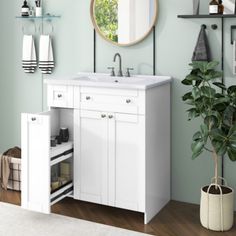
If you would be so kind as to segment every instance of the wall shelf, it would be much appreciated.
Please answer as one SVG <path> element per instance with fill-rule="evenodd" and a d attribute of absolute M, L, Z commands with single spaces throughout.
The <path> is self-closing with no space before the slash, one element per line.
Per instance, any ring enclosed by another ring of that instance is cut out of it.
<path fill-rule="evenodd" d="M 26 16 L 28 17 L 22 16 L 17 16 L 14 18 L 18 19 L 29 20 L 27 19 L 32 20 L 50 20 L 60 18 L 62 17 L 59 15 L 44 15 L 42 16 Z"/>
<path fill-rule="evenodd" d="M 232 14 L 218 15 L 217 15 L 201 14 L 199 15 L 180 15 L 176 16 L 179 18 L 183 18 L 187 19 L 194 18 L 198 19 L 199 18 L 223 18 L 221 19 L 226 18 L 236 18 L 236 14 Z"/>

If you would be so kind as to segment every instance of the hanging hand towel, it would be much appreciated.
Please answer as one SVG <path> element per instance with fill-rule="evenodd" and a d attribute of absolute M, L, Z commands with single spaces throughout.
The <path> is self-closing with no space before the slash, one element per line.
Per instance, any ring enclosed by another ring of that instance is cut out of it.
<path fill-rule="evenodd" d="M 233 44 L 233 74 L 236 75 L 236 41 L 234 41 Z"/>
<path fill-rule="evenodd" d="M 192 58 L 192 61 L 209 61 L 211 60 L 211 56 L 210 49 L 207 37 L 204 26 L 202 26 L 198 37 L 197 43 L 194 50 Z"/>
<path fill-rule="evenodd" d="M 24 35 L 23 40 L 22 58 L 22 66 L 26 74 L 27 73 L 34 73 L 37 66 L 36 55 L 34 40 L 33 36 L 31 35 Z"/>
<path fill-rule="evenodd" d="M 51 74 L 54 67 L 54 59 L 53 54 L 52 43 L 51 39 L 49 35 L 41 35 L 40 38 L 40 43 L 39 60 L 39 68 L 40 68 L 42 73 L 45 74 Z"/>

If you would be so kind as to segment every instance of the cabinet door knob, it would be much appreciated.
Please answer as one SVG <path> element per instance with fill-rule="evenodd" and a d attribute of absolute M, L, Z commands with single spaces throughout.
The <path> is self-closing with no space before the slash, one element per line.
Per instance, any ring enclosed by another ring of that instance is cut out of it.
<path fill-rule="evenodd" d="M 108 116 L 110 120 L 111 119 L 113 118 L 113 115 L 110 115 Z"/>
<path fill-rule="evenodd" d="M 32 121 L 36 121 L 36 118 L 34 117 L 31 118 Z"/>
<path fill-rule="evenodd" d="M 86 96 L 86 100 L 90 100 L 92 98 L 90 96 Z"/>
<path fill-rule="evenodd" d="M 57 95 L 59 99 L 60 98 L 62 97 L 62 94 L 59 94 Z"/>
<path fill-rule="evenodd" d="M 107 116 L 104 114 L 102 114 L 101 117 L 104 118 Z"/>
<path fill-rule="evenodd" d="M 128 104 L 132 102 L 131 101 L 130 99 L 126 99 L 126 103 Z"/>

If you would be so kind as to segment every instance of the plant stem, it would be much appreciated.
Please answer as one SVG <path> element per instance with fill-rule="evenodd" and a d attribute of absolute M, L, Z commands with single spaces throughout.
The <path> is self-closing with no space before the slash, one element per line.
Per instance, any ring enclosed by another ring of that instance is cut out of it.
<path fill-rule="evenodd" d="M 218 156 L 214 148 L 213 149 L 213 155 L 212 153 L 213 157 L 215 166 L 214 176 L 215 174 L 214 178 L 215 176 L 215 182 L 214 182 L 217 186 L 218 182 Z M 215 186 L 215 190 L 216 189 L 219 187 Z"/>

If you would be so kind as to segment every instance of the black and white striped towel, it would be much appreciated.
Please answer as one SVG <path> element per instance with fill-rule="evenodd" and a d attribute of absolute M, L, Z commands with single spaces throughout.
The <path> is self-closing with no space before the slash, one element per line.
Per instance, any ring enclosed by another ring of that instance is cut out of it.
<path fill-rule="evenodd" d="M 54 67 L 54 59 L 53 54 L 52 43 L 51 39 L 49 35 L 41 35 L 40 38 L 39 59 L 39 68 L 40 68 L 42 73 L 45 74 L 51 74 Z"/>
<path fill-rule="evenodd" d="M 24 35 L 23 38 L 22 58 L 22 68 L 23 68 L 25 73 L 34 73 L 36 69 L 37 66 L 36 53 L 34 41 L 34 39 L 32 35 Z"/>

